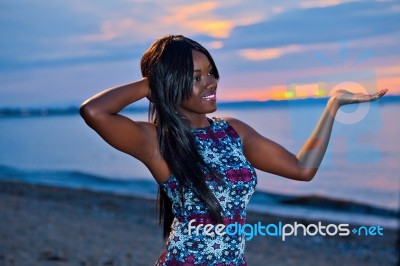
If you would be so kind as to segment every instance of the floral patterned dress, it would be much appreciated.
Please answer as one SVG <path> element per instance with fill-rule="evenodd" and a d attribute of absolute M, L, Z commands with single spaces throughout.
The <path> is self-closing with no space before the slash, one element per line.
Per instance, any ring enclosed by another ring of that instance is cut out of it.
<path fill-rule="evenodd" d="M 165 182 L 158 183 L 168 196 L 172 203 L 173 213 L 175 217 L 171 227 L 171 232 L 167 241 L 166 248 L 160 256 L 155 265 L 186 265 L 211 265 L 215 266 L 247 265 L 244 254 L 245 244 L 245 236 L 238 234 L 204 234 L 204 227 L 199 228 L 196 233 L 195 226 L 201 224 L 211 224 L 215 225 L 215 221 L 211 219 L 207 208 L 194 193 L 190 188 L 181 186 L 178 180 L 173 175 Z M 221 119 L 209 119 L 210 127 L 192 130 L 200 154 L 207 164 L 223 178 L 219 180 L 205 173 L 206 182 L 219 202 L 223 210 L 222 214 L 224 225 L 235 223 L 245 225 L 246 211 L 247 205 L 255 189 L 257 182 L 256 174 L 254 169 L 244 156 L 241 140 L 236 131 L 225 121 Z M 190 220 L 192 226 L 189 232 L 189 225 Z"/>

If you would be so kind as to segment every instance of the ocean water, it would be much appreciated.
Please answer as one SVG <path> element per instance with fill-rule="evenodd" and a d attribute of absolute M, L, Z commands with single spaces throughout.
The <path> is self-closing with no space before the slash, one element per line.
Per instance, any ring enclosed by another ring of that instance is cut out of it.
<path fill-rule="evenodd" d="M 333 219 L 346 222 L 376 224 L 389 227 L 398 227 L 397 217 L 400 207 L 400 124 L 398 119 L 400 112 L 400 105 L 396 103 L 371 103 L 366 111 L 352 107 L 343 110 L 335 123 L 327 154 L 316 177 L 310 182 L 300 182 L 258 171 L 258 180 L 257 191 L 248 208 L 258 211 L 297 217 L 298 216 L 316 219 Z M 134 194 L 153 198 L 158 190 L 148 170 L 137 160 L 112 148 L 90 129 L 78 115 L 63 116 L 11 117 L 0 117 L 0 178 L 71 187 L 80 187 L 117 193 Z M 285 104 L 265 107 L 248 105 L 240 107 L 222 108 L 210 116 L 230 116 L 240 119 L 254 128 L 264 136 L 278 143 L 290 151 L 296 154 L 316 124 L 324 106 L 320 104 L 302 105 Z M 147 120 L 146 112 L 132 112 L 125 115 L 137 120 Z"/>

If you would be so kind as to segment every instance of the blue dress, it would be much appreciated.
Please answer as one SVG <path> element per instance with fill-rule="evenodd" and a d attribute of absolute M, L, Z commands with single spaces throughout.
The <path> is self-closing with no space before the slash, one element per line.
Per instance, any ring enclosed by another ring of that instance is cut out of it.
<path fill-rule="evenodd" d="M 159 182 L 160 186 L 166 193 L 172 203 L 173 213 L 175 217 L 171 227 L 171 232 L 167 241 L 166 248 L 160 256 L 155 265 L 215 265 L 220 266 L 247 265 L 244 254 L 245 244 L 245 236 L 238 234 L 226 234 L 222 235 L 216 234 L 204 234 L 204 226 L 199 229 L 196 235 L 196 225 L 216 224 L 210 217 L 208 209 L 189 187 L 182 188 L 177 179 L 173 175 L 165 182 Z M 237 132 L 225 120 L 215 118 L 209 119 L 210 127 L 192 130 L 200 154 L 206 163 L 221 176 L 222 180 L 217 180 L 212 176 L 205 173 L 206 182 L 219 202 L 223 210 L 221 214 L 225 225 L 234 223 L 245 224 L 246 212 L 247 205 L 255 189 L 257 182 L 256 172 L 244 155 L 241 140 Z M 189 223 L 192 219 L 191 229 L 189 233 Z"/>

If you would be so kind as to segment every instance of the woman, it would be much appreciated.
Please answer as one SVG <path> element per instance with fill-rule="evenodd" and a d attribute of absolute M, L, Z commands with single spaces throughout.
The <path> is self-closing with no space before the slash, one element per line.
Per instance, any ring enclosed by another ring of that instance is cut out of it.
<path fill-rule="evenodd" d="M 113 147 L 134 157 L 145 164 L 159 184 L 159 199 L 160 223 L 163 223 L 164 237 L 168 237 L 167 246 L 155 265 L 247 265 L 244 255 L 245 238 L 241 235 L 219 234 L 210 235 L 204 234 L 204 227 L 193 228 L 198 225 L 217 224 L 245 223 L 247 203 L 254 191 L 257 181 L 254 168 L 295 180 L 310 181 L 316 173 L 327 148 L 336 112 L 342 105 L 376 100 L 386 94 L 386 89 L 372 95 L 355 94 L 345 91 L 339 91 L 330 98 L 317 126 L 296 157 L 281 146 L 262 136 L 245 123 L 233 118 L 210 119 L 206 115 L 216 110 L 216 93 L 219 76 L 217 68 L 209 52 L 198 43 L 183 36 L 165 36 L 157 41 L 144 53 L 141 62 L 142 80 L 106 90 L 94 96 L 83 103 L 80 110 L 82 116 L 88 125 Z M 150 100 L 149 122 L 134 121 L 119 114 L 124 107 L 145 97 Z"/>

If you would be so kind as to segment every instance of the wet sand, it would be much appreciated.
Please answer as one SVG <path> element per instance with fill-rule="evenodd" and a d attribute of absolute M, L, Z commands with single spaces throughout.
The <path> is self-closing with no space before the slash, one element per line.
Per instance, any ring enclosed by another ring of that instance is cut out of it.
<path fill-rule="evenodd" d="M 156 209 L 154 200 L 81 190 L 76 190 L 2 181 L 0 185 L 0 265 L 92 265 L 145 266 L 154 264 L 165 245 L 161 237 L 161 232 L 156 217 Z M 289 237 L 283 242 L 280 237 L 256 236 L 251 240 L 246 242 L 246 257 L 250 266 L 279 265 L 398 265 L 399 240 L 397 231 L 384 229 L 384 236 L 359 236 L 352 234 L 345 236 L 307 236 Z M 260 221 L 264 224 L 281 222 L 284 224 L 298 222 L 306 225 L 317 221 L 287 218 L 249 212 L 246 223 L 252 224 Z M 333 221 L 325 221 L 324 224 L 339 224 Z"/>

